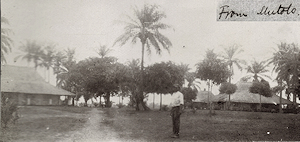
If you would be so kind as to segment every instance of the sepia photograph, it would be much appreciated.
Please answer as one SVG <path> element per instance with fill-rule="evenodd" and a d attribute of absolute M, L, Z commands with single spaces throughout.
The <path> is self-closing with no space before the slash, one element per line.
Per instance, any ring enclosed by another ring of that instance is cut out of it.
<path fill-rule="evenodd" d="M 300 141 L 300 0 L 294 0 L 1 0 L 1 49 L 0 142 L 69 142 L 178 141 Z"/>

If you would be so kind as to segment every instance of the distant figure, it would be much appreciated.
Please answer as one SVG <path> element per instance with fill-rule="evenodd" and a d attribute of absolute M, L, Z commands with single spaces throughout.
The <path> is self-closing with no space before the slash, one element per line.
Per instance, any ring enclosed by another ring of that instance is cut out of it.
<path fill-rule="evenodd" d="M 171 102 L 169 106 L 170 107 L 172 108 L 170 114 L 172 118 L 173 130 L 173 135 L 170 137 L 175 138 L 179 138 L 180 119 L 180 115 L 182 114 L 182 111 L 184 107 L 183 105 L 184 103 L 184 98 L 182 93 L 178 92 L 172 94 Z"/>

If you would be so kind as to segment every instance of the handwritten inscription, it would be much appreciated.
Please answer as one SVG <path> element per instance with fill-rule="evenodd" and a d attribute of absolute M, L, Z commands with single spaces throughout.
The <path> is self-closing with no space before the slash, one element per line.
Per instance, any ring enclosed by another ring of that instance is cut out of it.
<path fill-rule="evenodd" d="M 228 8 L 230 7 L 228 5 L 225 5 L 220 7 L 222 9 L 220 13 L 219 14 L 219 18 L 220 20 L 222 16 L 225 15 L 225 19 L 235 17 L 233 16 L 243 17 L 247 17 L 247 14 L 243 13 L 239 13 L 233 10 L 229 10 Z"/>
<path fill-rule="evenodd" d="M 281 5 L 280 4 L 278 8 L 274 10 L 270 10 L 269 7 L 265 6 L 262 7 L 260 12 L 256 13 L 259 15 L 275 15 L 279 14 L 277 15 L 287 14 L 287 15 L 291 14 L 295 14 L 297 10 L 297 9 L 292 7 L 292 5 L 291 3 L 288 7 L 284 7 Z"/>
<path fill-rule="evenodd" d="M 264 5 L 260 8 L 254 13 L 252 12 L 251 14 L 249 11 L 245 11 L 237 10 L 232 8 L 228 5 L 223 5 L 219 7 L 218 17 L 219 21 L 220 19 L 224 20 L 234 18 L 234 19 L 243 18 L 247 18 L 250 16 L 270 16 L 283 15 L 290 16 L 288 15 L 293 15 L 300 16 L 296 7 L 291 3 L 289 4 L 279 4 L 278 6 L 271 8 L 268 6 Z"/>

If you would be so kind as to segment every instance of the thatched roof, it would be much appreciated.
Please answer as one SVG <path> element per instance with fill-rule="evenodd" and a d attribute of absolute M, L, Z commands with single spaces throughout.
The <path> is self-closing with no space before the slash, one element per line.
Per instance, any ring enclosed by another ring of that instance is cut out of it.
<path fill-rule="evenodd" d="M 238 82 L 237 85 L 237 89 L 235 93 L 230 96 L 230 101 L 233 102 L 253 103 L 260 103 L 260 96 L 259 94 L 251 93 L 249 91 L 249 87 L 253 84 L 250 82 Z M 261 96 L 261 103 L 270 104 L 279 104 L 280 102 L 279 96 L 278 96 L 274 94 L 272 97 L 269 97 Z M 227 94 L 220 94 L 216 96 L 219 98 L 219 101 L 225 101 L 223 102 L 229 101 L 229 98 Z M 292 104 L 292 102 L 283 98 L 282 99 L 282 104 Z"/>
<path fill-rule="evenodd" d="M 208 94 L 209 96 L 209 101 L 212 102 L 218 101 L 217 97 L 211 92 L 209 91 L 198 91 L 196 98 L 193 102 L 200 102 L 207 103 L 208 101 Z"/>
<path fill-rule="evenodd" d="M 20 67 L 7 65 L 3 65 L 2 67 L 1 65 L 1 92 L 15 92 L 19 93 L 38 94 L 58 95 L 67 96 L 73 96 L 76 95 L 72 93 L 62 89 L 56 87 L 48 83 L 36 72 L 34 68 L 26 67 Z"/>

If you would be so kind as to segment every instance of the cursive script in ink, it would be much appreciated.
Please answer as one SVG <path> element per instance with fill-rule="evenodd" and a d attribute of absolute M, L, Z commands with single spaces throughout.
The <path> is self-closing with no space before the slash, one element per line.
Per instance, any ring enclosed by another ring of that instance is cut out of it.
<path fill-rule="evenodd" d="M 269 7 L 265 6 L 262 7 L 260 12 L 256 13 L 259 15 L 278 15 L 287 14 L 287 15 L 291 14 L 295 14 L 296 10 L 296 8 L 293 8 L 291 3 L 289 6 L 285 7 L 280 4 L 278 8 L 274 10 L 270 10 Z"/>
<path fill-rule="evenodd" d="M 222 6 L 220 7 L 221 11 L 219 14 L 219 19 L 221 19 L 224 14 L 225 18 L 225 19 L 235 17 L 233 16 L 242 17 L 247 17 L 247 14 L 243 13 L 239 13 L 232 10 L 228 10 L 229 6 L 227 5 Z"/>

